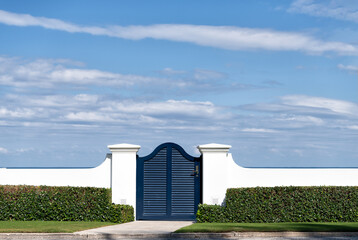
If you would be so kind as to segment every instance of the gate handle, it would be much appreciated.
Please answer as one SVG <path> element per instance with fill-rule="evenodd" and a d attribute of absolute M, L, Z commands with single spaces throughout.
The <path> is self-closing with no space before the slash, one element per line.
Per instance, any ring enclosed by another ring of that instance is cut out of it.
<path fill-rule="evenodd" d="M 199 166 L 196 166 L 196 170 L 193 170 L 193 173 L 189 176 L 194 176 L 198 177 L 199 171 Z"/>

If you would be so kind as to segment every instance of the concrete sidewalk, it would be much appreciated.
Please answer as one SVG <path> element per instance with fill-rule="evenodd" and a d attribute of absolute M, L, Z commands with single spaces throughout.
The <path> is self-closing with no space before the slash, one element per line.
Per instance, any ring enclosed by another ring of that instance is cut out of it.
<path fill-rule="evenodd" d="M 74 234 L 85 235 L 96 235 L 103 234 L 124 235 L 128 236 L 133 235 L 142 235 L 165 234 L 169 234 L 180 228 L 193 224 L 193 221 L 135 221 L 133 222 L 125 223 L 121 224 L 98 228 L 77 232 Z"/>
<path fill-rule="evenodd" d="M 259 239 L 268 239 L 272 240 L 277 239 L 331 239 L 353 239 L 358 240 L 358 232 L 237 232 L 215 233 L 172 233 L 176 230 L 194 223 L 190 221 L 137 221 L 133 222 L 109 226 L 72 233 L 0 233 L 0 239 L 3 240 L 27 240 L 76 240 L 95 239 L 99 240 L 132 239 L 145 239 L 149 240 L 160 239 L 212 239 L 246 239 L 250 240 Z"/>
<path fill-rule="evenodd" d="M 117 239 L 168 239 L 172 237 L 172 233 L 176 230 L 194 223 L 191 221 L 135 221 L 133 222 L 125 223 L 82 231 L 73 233 L 0 233 L 0 240 L 7 240 L 9 239 L 14 240 L 24 240 L 28 239 L 37 240 L 39 239 L 44 240 L 71 240 L 94 239 L 110 240 Z"/>

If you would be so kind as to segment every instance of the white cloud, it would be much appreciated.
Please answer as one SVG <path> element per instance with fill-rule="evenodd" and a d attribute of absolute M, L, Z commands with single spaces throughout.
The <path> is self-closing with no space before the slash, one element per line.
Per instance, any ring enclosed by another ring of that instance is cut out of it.
<path fill-rule="evenodd" d="M 294 153 L 302 157 L 304 154 L 303 155 L 303 150 L 299 149 L 294 149 L 293 152 Z"/>
<path fill-rule="evenodd" d="M 31 87 L 50 88 L 57 84 L 86 85 L 90 84 L 94 85 L 109 86 L 127 86 L 139 83 L 144 83 L 153 81 L 157 81 L 153 78 L 135 75 L 124 75 L 116 73 L 107 72 L 94 69 L 83 69 L 69 68 L 61 63 L 50 59 L 48 60 L 40 59 L 30 62 L 23 61 L 18 59 L 8 58 L 9 62 L 0 61 L 0 84 L 18 87 Z"/>
<path fill-rule="evenodd" d="M 289 9 L 290 12 L 295 12 L 302 13 L 314 16 L 335 18 L 336 19 L 355 22 L 358 23 L 358 5 L 356 0 L 326 0 L 322 1 L 316 0 L 295 0 L 291 5 Z"/>
<path fill-rule="evenodd" d="M 4 57 L 0 57 L 0 84 L 10 86 L 21 88 L 33 87 L 40 88 L 52 88 L 61 84 L 76 86 L 98 85 L 112 87 L 126 87 L 141 84 L 157 84 L 165 82 L 167 80 L 137 75 L 113 73 L 94 69 L 88 69 L 70 68 L 74 65 L 77 66 L 81 64 L 69 60 L 57 59 L 39 59 L 32 61 L 23 60 L 18 58 Z M 173 85 L 176 83 L 170 83 Z"/>
<path fill-rule="evenodd" d="M 88 103 L 93 104 L 97 102 L 99 98 L 98 95 L 81 94 L 78 94 L 74 96 L 75 99 L 80 102 Z"/>
<path fill-rule="evenodd" d="M 16 149 L 16 152 L 20 153 L 31 152 L 29 151 L 34 151 L 34 148 L 19 148 L 21 149 Z"/>
<path fill-rule="evenodd" d="M 340 69 L 350 71 L 358 72 L 358 66 L 348 65 L 338 64 L 337 68 L 338 67 Z"/>
<path fill-rule="evenodd" d="M 88 88 L 94 86 L 101 86 L 101 88 L 114 88 L 134 94 L 142 94 L 141 91 L 151 92 L 154 95 L 166 94 L 171 95 L 190 94 L 195 91 L 218 92 L 225 90 L 230 91 L 252 89 L 254 86 L 237 83 L 236 85 L 231 84 L 230 81 L 213 81 L 217 79 L 225 80 L 226 75 L 220 72 L 204 69 L 196 69 L 189 71 L 180 71 L 167 68 L 160 72 L 166 77 L 156 77 L 128 74 L 122 74 L 94 69 L 78 68 L 82 63 L 64 59 L 42 59 L 30 60 L 18 58 L 0 56 L 0 85 L 9 86 L 28 92 L 34 89 L 50 89 L 54 88 L 58 89 L 71 88 Z"/>
<path fill-rule="evenodd" d="M 44 107 L 70 107 L 89 106 L 93 105 L 97 103 L 99 99 L 99 95 L 80 94 L 76 94 L 78 95 L 71 96 L 59 95 L 37 96 L 31 96 L 31 97 L 27 99 L 27 103 L 31 106 Z M 18 95 L 7 95 L 8 100 L 9 99 L 14 99 L 18 98 Z"/>
<path fill-rule="evenodd" d="M 165 68 L 161 71 L 159 72 L 165 75 L 180 75 L 185 74 L 188 72 L 181 70 L 175 70 L 171 68 Z"/>
<path fill-rule="evenodd" d="M 288 96 L 282 97 L 282 100 L 284 104 L 292 106 L 305 107 L 316 109 L 322 109 L 330 111 L 337 114 L 349 115 L 358 116 L 358 105 L 354 103 L 346 101 L 325 98 L 319 97 L 313 97 L 301 95 L 292 95 Z"/>
<path fill-rule="evenodd" d="M 27 108 L 26 108 L 8 109 L 4 107 L 0 107 L 0 117 L 3 118 L 29 118 L 34 117 L 36 113 L 34 110 Z"/>
<path fill-rule="evenodd" d="M 267 112 L 274 112 L 287 113 L 298 115 L 305 116 L 330 116 L 356 118 L 358 117 L 358 104 L 352 102 L 334 99 L 325 98 L 321 97 L 315 97 L 303 95 L 289 95 L 287 96 L 280 97 L 279 101 L 271 103 L 260 103 L 241 106 L 240 108 L 248 110 Z M 316 118 L 315 122 L 320 122 Z"/>
<path fill-rule="evenodd" d="M 6 148 L 0 147 L 0 153 L 3 154 L 7 154 L 8 152 L 8 150 Z"/>
<path fill-rule="evenodd" d="M 231 50 L 261 50 L 284 51 L 300 51 L 317 54 L 321 54 L 327 52 L 334 52 L 341 55 L 358 55 L 358 48 L 353 45 L 341 42 L 333 42 L 323 41 L 301 33 L 289 32 L 283 32 L 265 29 L 239 28 L 241 27 L 225 26 L 191 25 L 175 24 L 162 24 L 146 26 L 117 26 L 103 27 L 81 26 L 56 19 L 41 17 L 35 17 L 28 14 L 19 14 L 0 10 L 0 22 L 4 24 L 16 26 L 38 26 L 49 29 L 58 30 L 74 33 L 86 33 L 94 35 L 101 35 L 126 39 L 139 40 L 148 38 L 181 42 L 187 42 L 199 45 L 219 48 Z"/>
<path fill-rule="evenodd" d="M 293 136 L 300 135 L 300 131 L 304 132 L 308 131 L 304 134 L 311 135 L 316 131 L 323 135 L 322 137 L 330 131 L 337 131 L 334 129 L 355 129 L 351 127 L 357 125 L 358 115 L 358 104 L 351 102 L 341 100 L 301 95 L 290 95 L 279 98 L 279 100 L 271 103 L 259 103 L 240 106 L 239 109 L 247 110 L 255 112 L 259 114 L 257 116 L 244 121 L 250 123 L 251 128 L 273 129 L 281 132 L 282 130 L 287 135 L 292 134 Z M 251 121 L 255 123 L 255 125 L 251 125 Z"/>
<path fill-rule="evenodd" d="M 119 101 L 112 101 L 109 100 L 97 103 L 97 108 L 86 111 L 78 108 L 76 111 L 71 110 L 66 114 L 63 115 L 63 121 L 68 122 L 77 121 L 81 122 L 94 123 L 100 125 L 109 124 L 131 126 L 135 126 L 143 128 L 147 128 L 160 129 L 208 131 L 217 131 L 221 125 L 231 118 L 230 114 L 226 113 L 220 108 L 209 102 L 195 102 L 184 100 L 179 101 L 173 100 L 158 102 L 131 101 L 127 100 Z"/>
<path fill-rule="evenodd" d="M 274 133 L 278 131 L 270 129 L 256 128 L 245 128 L 240 131 L 245 132 L 261 133 Z"/>
<path fill-rule="evenodd" d="M 194 72 L 194 78 L 198 80 L 216 79 L 221 79 L 226 77 L 226 75 L 222 73 L 215 71 L 208 70 L 202 69 L 196 69 Z"/>
<path fill-rule="evenodd" d="M 295 122 L 299 124 L 299 126 L 308 125 L 315 125 L 320 126 L 324 124 L 324 120 L 321 119 L 321 118 L 310 116 L 294 115 L 292 116 L 285 116 L 281 118 L 278 118 L 279 121 L 288 121 Z"/>
<path fill-rule="evenodd" d="M 26 143 L 25 147 L 15 145 L 14 155 L 27 154 L 38 154 L 39 146 L 29 144 L 24 140 L 40 142 L 44 145 L 51 144 L 51 140 L 58 145 L 64 146 L 86 142 L 88 146 L 103 145 L 103 141 L 126 141 L 133 142 L 142 140 L 149 144 L 158 143 L 162 141 L 182 141 L 191 145 L 219 139 L 233 143 L 238 150 L 233 150 L 243 158 L 252 158 L 250 154 L 257 153 L 268 158 L 273 157 L 272 161 L 282 157 L 283 163 L 289 164 L 286 159 L 296 159 L 302 156 L 311 156 L 318 153 L 323 155 L 323 160 L 329 154 L 337 152 L 356 151 L 355 147 L 357 138 L 357 116 L 346 114 L 345 108 L 322 104 L 330 100 L 334 102 L 338 100 L 317 97 L 299 96 L 303 98 L 312 99 L 313 104 L 308 104 L 304 101 L 295 100 L 297 96 L 281 98 L 276 104 L 287 110 L 277 112 L 266 108 L 254 109 L 260 113 L 244 115 L 241 110 L 240 115 L 232 108 L 218 106 L 211 102 L 206 102 L 183 100 L 151 101 L 107 98 L 101 95 L 84 94 L 68 95 L 11 95 L 0 96 L 0 98 L 6 109 L 16 110 L 29 109 L 36 113 L 27 118 L 12 118 L 8 115 L 2 115 L 0 119 L 12 125 L 3 134 L 17 138 Z M 327 115 L 315 115 L 314 112 L 320 111 L 327 112 L 338 111 L 338 117 Z M 36 150 L 26 149 L 31 147 Z"/>
<path fill-rule="evenodd" d="M 280 150 L 276 148 L 272 148 L 268 150 L 271 152 L 276 153 L 280 153 Z"/>
<path fill-rule="evenodd" d="M 254 116 L 237 115 L 233 109 L 217 106 L 211 102 L 180 100 L 152 101 L 107 98 L 103 96 L 90 94 L 34 96 L 30 95 L 21 96 L 13 94 L 4 96 L 3 102 L 10 102 L 16 108 L 4 107 L 0 110 L 0 117 L 4 122 L 13 126 L 34 126 L 39 127 L 44 126 L 50 128 L 54 126 L 72 127 L 76 125 L 87 125 L 88 127 L 109 126 L 113 125 L 118 126 L 140 126 L 146 128 L 150 127 L 158 129 L 195 129 L 199 131 L 207 129 L 220 129 L 224 126 L 234 132 L 239 131 L 249 133 L 274 133 L 294 129 L 315 128 L 320 127 L 354 129 L 358 115 L 357 104 L 340 100 L 330 99 L 318 97 L 302 96 L 295 95 L 282 97 L 278 103 L 265 103 L 245 106 L 241 109 L 253 110 L 261 114 Z M 261 115 L 265 112 L 273 113 L 271 116 Z"/>
<path fill-rule="evenodd" d="M 76 121 L 80 121 L 93 122 L 93 121 L 98 122 L 103 122 L 114 121 L 115 119 L 110 118 L 112 117 L 106 116 L 104 115 L 99 112 L 77 112 L 73 113 L 70 113 L 65 116 L 65 119 L 70 120 Z"/>
<path fill-rule="evenodd" d="M 205 118 L 209 117 L 212 118 L 219 118 L 224 116 L 219 113 L 219 108 L 210 102 L 194 102 L 186 100 L 176 101 L 178 100 L 168 100 L 163 102 L 136 102 L 132 101 L 114 102 L 110 102 L 106 105 L 109 106 L 102 109 L 108 112 L 120 112 L 134 114 L 138 113 L 143 114 L 148 114 L 153 116 L 168 115 L 179 116 L 177 115 Z"/>
<path fill-rule="evenodd" d="M 103 96 L 86 94 L 68 95 L 48 95 L 42 96 L 24 95 L 24 96 L 12 94 L 4 97 L 2 102 L 9 102 L 18 108 L 11 110 L 2 106 L 0 110 L 0 117 L 6 122 L 11 122 L 12 126 L 20 126 L 52 128 L 61 126 L 67 128 L 75 127 L 72 125 L 84 125 L 96 127 L 110 125 L 120 126 L 130 125 L 134 126 L 162 128 L 191 129 L 204 130 L 214 126 L 219 125 L 232 118 L 231 114 L 210 102 L 206 102 L 182 100 L 152 101 L 117 99 L 107 98 Z M 206 123 L 205 127 L 201 126 Z"/>

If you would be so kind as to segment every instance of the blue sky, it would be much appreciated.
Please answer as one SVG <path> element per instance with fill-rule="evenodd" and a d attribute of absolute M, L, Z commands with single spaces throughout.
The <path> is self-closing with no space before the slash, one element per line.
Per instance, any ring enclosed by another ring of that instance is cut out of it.
<path fill-rule="evenodd" d="M 245 167 L 358 167 L 358 3 L 354 0 L 226 1 L 42 1 L 1 0 L 0 8 L 0 167 L 64 167 L 69 166 L 84 167 L 95 166 L 102 162 L 108 152 L 107 145 L 119 143 L 141 144 L 140 156 L 148 154 L 159 144 L 170 141 L 178 143 L 191 154 L 198 156 L 196 145 L 211 143 L 230 144 L 235 161 Z"/>

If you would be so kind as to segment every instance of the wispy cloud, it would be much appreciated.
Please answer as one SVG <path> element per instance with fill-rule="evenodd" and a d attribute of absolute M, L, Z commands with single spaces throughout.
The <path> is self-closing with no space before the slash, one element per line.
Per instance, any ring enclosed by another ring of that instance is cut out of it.
<path fill-rule="evenodd" d="M 196 69 L 194 72 L 194 78 L 198 80 L 219 79 L 223 79 L 227 77 L 225 74 L 215 71 L 208 70 L 202 69 Z"/>
<path fill-rule="evenodd" d="M 0 147 L 0 154 L 7 154 L 8 152 L 8 150 L 6 148 Z"/>
<path fill-rule="evenodd" d="M 193 102 L 186 100 L 176 101 L 178 100 L 168 100 L 164 102 L 139 103 L 135 102 L 130 102 L 126 101 L 121 103 L 113 102 L 110 106 L 105 109 L 108 110 L 118 110 L 123 112 L 134 113 L 146 113 L 154 115 L 177 114 L 184 114 L 194 116 L 206 116 L 215 114 L 216 110 L 217 110 L 213 103 L 209 102 Z"/>
<path fill-rule="evenodd" d="M 194 127 L 200 127 L 204 123 L 212 125 L 214 121 L 219 121 L 232 118 L 230 114 L 224 111 L 221 107 L 217 106 L 210 102 L 205 102 L 182 100 L 152 101 L 129 100 L 111 99 L 100 95 L 78 94 L 73 96 L 69 95 L 58 95 L 38 96 L 9 94 L 1 99 L 3 103 L 10 102 L 8 105 L 17 106 L 14 110 L 11 106 L 0 108 L 0 117 L 3 121 L 3 125 L 7 125 L 10 121 L 12 126 L 41 126 L 52 128 L 61 126 L 65 128 L 71 128 L 77 125 L 80 126 L 84 125 L 93 126 L 120 125 L 143 126 L 146 128 L 156 128 L 160 126 L 161 129 L 180 127 L 183 129 L 191 129 Z"/>
<path fill-rule="evenodd" d="M 325 121 L 322 118 L 310 116 L 308 115 L 302 115 L 291 114 L 287 115 L 284 115 L 277 118 L 277 121 L 279 121 L 282 123 L 286 123 L 286 125 L 289 121 L 289 125 L 292 126 L 300 127 L 307 126 L 320 126 L 324 125 Z"/>
<path fill-rule="evenodd" d="M 69 94 L 43 95 L 24 95 L 18 92 L 0 96 L 2 104 L 0 118 L 0 126 L 12 126 L 6 132 L 13 137 L 24 138 L 31 142 L 36 134 L 38 142 L 50 141 L 57 142 L 59 137 L 71 138 L 76 135 L 78 141 L 100 145 L 107 141 L 117 141 L 121 139 L 135 142 L 144 139 L 150 144 L 163 141 L 174 141 L 179 138 L 187 139 L 186 144 L 197 144 L 203 141 L 214 141 L 218 138 L 226 139 L 228 143 L 234 143 L 240 154 L 240 159 L 250 157 L 253 152 L 259 152 L 265 156 L 273 149 L 282 155 L 283 161 L 287 161 L 287 156 L 297 159 L 298 150 L 308 154 L 327 157 L 333 146 L 335 152 L 346 151 L 347 146 L 353 148 L 356 141 L 357 123 L 356 104 L 340 100 L 308 96 L 284 96 L 275 102 L 261 103 L 250 105 L 238 106 L 239 110 L 226 106 L 219 106 L 212 102 L 204 101 L 174 100 L 146 100 L 114 98 L 99 94 L 80 93 L 73 95 Z M 17 150 L 13 152 L 8 151 L 3 157 L 13 154 L 20 154 L 26 150 Z M 38 149 L 31 145 L 25 146 L 21 145 L 14 148 L 26 149 L 31 148 Z M 26 154 L 37 154 L 37 150 L 29 150 Z M 96 140 L 91 136 L 96 136 L 101 139 Z M 248 114 L 242 110 L 250 110 Z M 261 165 L 257 163 L 252 165 Z"/>
<path fill-rule="evenodd" d="M 356 0 L 300 0 L 296 0 L 290 5 L 289 11 L 294 12 L 302 13 L 314 16 L 335 18 L 336 19 L 355 22 L 358 23 L 358 6 Z"/>
<path fill-rule="evenodd" d="M 345 101 L 325 98 L 319 97 L 315 97 L 300 95 L 294 95 L 290 96 L 286 96 L 281 98 L 284 104 L 292 106 L 303 107 L 308 108 L 321 109 L 325 111 L 334 113 L 335 114 L 340 114 L 345 115 L 354 116 L 358 117 L 358 106 L 356 103 Z"/>
<path fill-rule="evenodd" d="M 349 126 L 346 128 L 354 130 L 358 130 L 358 125 L 351 125 L 353 126 Z"/>
<path fill-rule="evenodd" d="M 340 69 L 349 71 L 353 71 L 357 72 L 358 70 L 358 66 L 348 65 L 338 64 L 338 66 L 336 66 Z"/>
<path fill-rule="evenodd" d="M 0 10 L 0 23 L 15 26 L 25 27 L 28 26 L 36 26 L 48 29 L 64 31 L 72 33 L 83 33 L 134 40 L 139 40 L 148 38 L 181 42 L 187 42 L 199 45 L 230 50 L 259 50 L 282 51 L 300 51 L 315 54 L 321 54 L 327 52 L 333 52 L 342 55 L 358 55 L 358 47 L 347 43 L 324 41 L 302 33 L 277 31 L 268 29 L 263 29 L 245 28 L 230 26 L 187 25 L 181 24 L 161 24 L 145 26 L 110 26 L 106 27 L 88 26 L 82 26 L 56 19 L 41 17 L 37 17 L 27 14 L 19 14 Z"/>
<path fill-rule="evenodd" d="M 182 75 L 187 73 L 186 71 L 182 70 L 177 70 L 167 67 L 169 68 L 165 68 L 159 72 L 162 74 L 165 75 Z"/>
<path fill-rule="evenodd" d="M 0 108 L 0 125 L 27 129 L 31 128 L 52 130 L 59 129 L 70 131 L 95 131 L 99 129 L 113 132 L 113 128 L 134 131 L 141 129 L 145 132 L 158 131 L 190 131 L 201 134 L 212 131 L 218 134 L 228 130 L 234 139 L 241 135 L 251 139 L 270 137 L 275 132 L 294 137 L 300 135 L 304 132 L 311 135 L 311 129 L 323 129 L 332 136 L 337 135 L 337 129 L 344 129 L 354 131 L 357 124 L 358 114 L 358 105 L 351 102 L 334 99 L 301 95 L 292 95 L 284 96 L 273 102 L 258 103 L 237 107 L 238 111 L 229 106 L 217 106 L 214 102 L 204 101 L 190 101 L 183 97 L 173 97 L 169 95 L 179 96 L 177 91 L 195 89 L 207 90 L 222 89 L 240 89 L 240 83 L 227 81 L 228 76 L 224 73 L 206 69 L 178 70 L 167 68 L 161 72 L 165 77 L 126 75 L 85 68 L 84 64 L 64 59 L 45 59 L 29 60 L 12 57 L 0 57 L 0 84 L 15 87 L 0 97 L 2 104 Z M 65 89 L 60 90 L 63 85 L 72 86 L 104 86 L 109 88 L 116 87 L 116 91 L 110 95 L 84 88 L 74 88 L 69 91 Z M 148 98 L 146 94 L 142 99 L 142 93 L 159 85 L 163 86 L 164 91 L 170 95 L 157 94 L 161 97 Z M 75 69 L 76 74 L 62 78 L 62 74 L 56 75 L 59 71 L 70 72 Z M 139 93 L 121 97 L 122 93 L 127 93 L 130 88 Z M 36 90 L 40 87 L 47 89 L 40 94 L 31 89 L 33 85 Z M 241 110 L 249 110 L 257 113 L 247 115 Z M 92 72 L 97 73 L 96 77 L 87 77 Z M 246 85 L 242 89 L 251 89 Z M 51 91 L 56 88 L 56 95 Z M 271 85 L 278 85 L 276 81 Z M 102 81 L 107 81 L 105 86 Z"/>
<path fill-rule="evenodd" d="M 0 110 L 0 116 L 2 119 L 9 118 L 30 118 L 34 116 L 36 114 L 34 110 L 24 108 L 10 109 L 4 108 L 6 107 L 1 107 Z"/>
<path fill-rule="evenodd" d="M 270 129 L 256 128 L 245 128 L 240 131 L 245 132 L 260 133 L 274 133 L 278 131 Z"/>
<path fill-rule="evenodd" d="M 309 115 L 320 116 L 330 116 L 345 117 L 349 117 L 358 118 L 358 104 L 351 102 L 340 100 L 326 98 L 320 97 L 316 97 L 301 95 L 290 95 L 281 97 L 278 102 L 270 103 L 261 103 L 249 105 L 242 106 L 243 109 L 268 112 L 273 112 L 292 113 Z"/>
<path fill-rule="evenodd" d="M 226 74 L 212 70 L 204 69 L 195 69 L 187 71 L 166 68 L 159 72 L 160 76 L 148 76 L 132 74 L 125 74 L 86 68 L 83 63 L 64 59 L 39 59 L 31 60 L 13 57 L 0 56 L 0 85 L 12 87 L 22 91 L 31 91 L 31 89 L 42 89 L 47 90 L 56 88 L 57 90 L 66 88 L 87 88 L 100 86 L 107 89 L 115 89 L 120 92 L 135 94 L 150 93 L 155 96 L 174 95 L 189 95 L 196 91 L 207 92 L 235 91 L 255 89 L 261 87 L 250 84 L 246 84 L 235 81 L 231 81 Z"/>
<path fill-rule="evenodd" d="M 0 107 L 0 125 L 7 126 L 51 126 L 68 128 L 85 125 L 90 127 L 120 125 L 142 126 L 142 128 L 152 128 L 171 129 L 180 127 L 182 129 L 203 128 L 207 126 L 224 127 L 241 133 L 262 134 L 280 132 L 284 129 L 291 129 L 313 127 L 328 127 L 349 129 L 357 125 L 358 113 L 358 105 L 351 102 L 333 99 L 300 95 L 292 95 L 281 97 L 278 101 L 270 103 L 260 103 L 238 106 L 239 112 L 228 106 L 218 106 L 208 101 L 168 100 L 161 101 L 155 100 L 125 99 L 109 97 L 104 95 L 79 93 L 75 95 L 21 95 L 14 93 L 5 95 L 0 98 L 4 106 Z M 260 114 L 248 115 L 242 114 L 242 110 L 258 112 Z"/>
<path fill-rule="evenodd" d="M 51 88 L 59 84 L 82 85 L 96 85 L 117 87 L 130 86 L 135 84 L 162 81 L 164 80 L 154 78 L 136 75 L 127 75 L 102 71 L 95 69 L 91 69 L 73 68 L 73 62 L 69 61 L 50 59 L 38 59 L 33 61 L 23 60 L 18 58 L 4 57 L 0 57 L 0 84 L 3 85 L 26 88 L 26 87 Z"/>
<path fill-rule="evenodd" d="M 16 149 L 16 152 L 19 153 L 23 153 L 30 152 L 36 150 L 33 148 L 19 148 L 21 149 Z"/>
<path fill-rule="evenodd" d="M 283 85 L 284 85 L 284 84 L 278 81 L 272 80 L 266 80 L 268 81 L 263 81 L 262 83 L 267 86 L 272 87 L 279 87 Z"/>
<path fill-rule="evenodd" d="M 175 100 L 169 100 L 161 102 L 143 102 L 126 100 L 124 101 L 106 101 L 98 104 L 103 106 L 99 108 L 91 111 L 84 112 L 82 111 L 70 112 L 64 117 L 69 120 L 73 120 L 89 122 L 93 121 L 98 122 L 104 121 L 107 122 L 109 121 L 118 122 L 128 121 L 134 124 L 138 124 L 138 121 L 148 124 L 152 124 L 163 123 L 162 127 L 164 127 L 171 122 L 181 122 L 182 127 L 196 125 L 198 124 L 190 123 L 192 119 L 200 119 L 203 121 L 211 121 L 215 119 L 223 119 L 229 115 L 223 113 L 221 109 L 210 102 L 195 102 L 184 100 L 179 101 Z"/>

